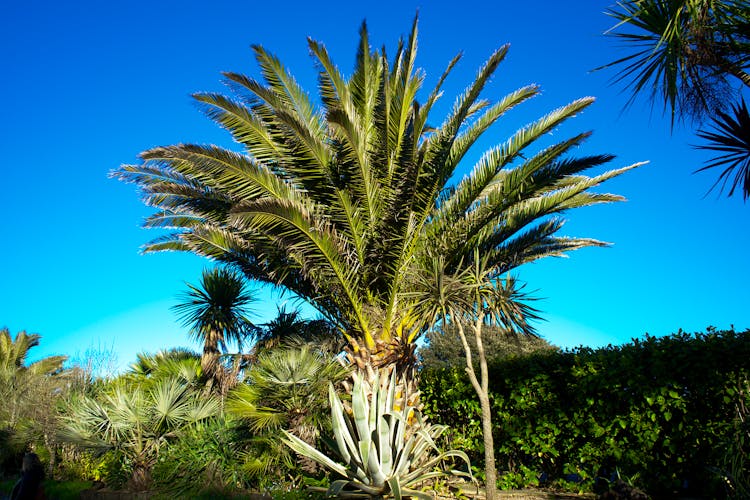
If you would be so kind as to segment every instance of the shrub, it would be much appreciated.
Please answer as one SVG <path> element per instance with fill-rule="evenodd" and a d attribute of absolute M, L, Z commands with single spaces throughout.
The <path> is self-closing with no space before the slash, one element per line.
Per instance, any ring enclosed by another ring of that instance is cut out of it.
<path fill-rule="evenodd" d="M 546 484 L 575 481 L 579 489 L 594 489 L 597 479 L 611 480 L 618 473 L 633 478 L 636 484 L 653 494 L 670 494 L 681 489 L 713 497 L 725 495 L 720 479 L 713 470 L 726 461 L 726 443 L 735 435 L 737 398 L 749 396 L 736 390 L 739 382 L 748 378 L 750 353 L 750 330 L 741 333 L 709 329 L 706 333 L 687 334 L 683 332 L 664 338 L 647 337 L 622 346 L 612 346 L 596 350 L 585 348 L 562 352 L 547 352 L 498 362 L 491 367 L 491 389 L 497 462 L 502 471 L 500 482 L 507 486 L 527 486 L 539 482 Z M 481 462 L 481 433 L 478 402 L 466 377 L 459 368 L 423 371 L 421 382 L 425 411 L 435 421 L 452 426 L 454 445 L 468 451 L 475 463 Z"/>

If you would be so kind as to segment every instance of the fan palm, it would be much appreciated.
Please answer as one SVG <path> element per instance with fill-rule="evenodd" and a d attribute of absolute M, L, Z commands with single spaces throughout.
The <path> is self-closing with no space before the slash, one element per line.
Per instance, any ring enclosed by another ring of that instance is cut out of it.
<path fill-rule="evenodd" d="M 220 268 L 210 270 L 204 270 L 199 287 L 187 283 L 189 290 L 184 294 L 182 302 L 172 308 L 177 311 L 185 325 L 190 327 L 194 337 L 203 343 L 203 352 L 201 358 L 201 367 L 204 374 L 212 379 L 218 387 L 225 385 L 226 375 L 220 364 L 220 349 L 226 353 L 228 343 L 235 343 L 241 351 L 243 342 L 254 326 L 247 316 L 247 307 L 254 299 L 247 290 L 244 278 L 234 271 Z"/>
<path fill-rule="evenodd" d="M 138 491 L 147 489 L 151 481 L 151 469 L 156 461 L 161 447 L 176 437 L 179 431 L 199 424 L 217 415 L 219 411 L 219 402 L 214 398 L 194 390 L 191 385 L 175 377 L 164 377 L 147 384 L 124 380 L 113 384 L 97 397 L 82 396 L 71 402 L 65 425 L 60 434 L 62 439 L 84 449 L 102 453 L 112 449 L 124 454 L 132 468 L 131 487 Z"/>
<path fill-rule="evenodd" d="M 196 388 L 200 386 L 202 371 L 200 357 L 192 351 L 184 348 L 175 348 L 157 352 L 156 354 L 138 353 L 135 362 L 130 365 L 130 369 L 124 375 L 124 379 L 137 383 L 145 384 L 167 378 L 175 378 Z"/>
<path fill-rule="evenodd" d="M 142 164 L 123 166 L 112 175 L 140 186 L 145 203 L 158 209 L 144 224 L 151 228 L 171 228 L 175 231 L 146 245 L 145 252 L 178 250 L 196 253 L 238 268 L 248 277 L 286 289 L 311 303 L 344 333 L 351 361 L 372 381 L 377 367 L 394 366 L 405 375 L 414 367 L 414 342 L 427 328 L 409 293 L 422 256 L 436 248 L 444 254 L 449 272 L 477 247 L 502 272 L 539 258 L 602 242 L 554 236 L 564 223 L 556 214 L 577 207 L 623 199 L 613 194 L 595 194 L 588 190 L 632 167 L 627 167 L 590 177 L 581 172 L 611 161 L 610 155 L 565 157 L 590 135 L 583 132 L 532 153 L 531 144 L 594 102 L 592 98 L 579 99 L 537 119 L 485 153 L 457 186 L 449 186 L 471 146 L 507 111 L 539 93 L 537 86 L 523 87 L 492 103 L 479 96 L 507 53 L 507 45 L 493 53 L 438 127 L 428 125 L 428 117 L 441 94 L 441 85 L 459 60 L 456 56 L 423 101 L 416 99 L 426 75 L 416 66 L 417 20 L 407 40 L 402 40 L 390 60 L 384 50 L 371 50 L 366 25 L 362 25 L 354 72 L 347 78 L 337 69 L 323 45 L 310 39 L 309 47 L 319 70 L 320 106 L 301 87 L 278 59 L 260 46 L 252 47 L 264 81 L 235 73 L 224 73 L 233 96 L 205 92 L 194 96 L 211 118 L 227 129 L 244 150 L 239 153 L 215 146 L 187 144 L 153 148 L 141 154 Z"/>
<path fill-rule="evenodd" d="M 264 476 L 283 463 L 291 464 L 298 461 L 302 468 L 308 472 L 315 471 L 314 463 L 303 456 L 300 461 L 289 455 L 289 450 L 281 443 L 282 429 L 286 430 L 310 444 L 315 444 L 322 429 L 330 427 L 328 416 L 328 388 L 331 383 L 337 384 L 346 377 L 348 370 L 337 360 L 328 356 L 311 345 L 291 346 L 283 345 L 260 353 L 245 382 L 232 389 L 226 403 L 226 409 L 229 414 L 243 420 L 256 436 L 255 440 L 259 453 L 250 466 L 251 471 Z"/>
<path fill-rule="evenodd" d="M 700 147 L 720 154 L 701 169 L 724 168 L 715 186 L 721 185 L 721 190 L 729 184 L 729 197 L 739 188 L 746 200 L 750 193 L 750 148 L 746 142 L 737 142 L 736 138 L 749 136 L 746 108 L 737 105 L 730 110 L 732 115 L 723 112 L 727 104 L 738 97 L 735 83 L 746 89 L 750 87 L 750 75 L 746 70 L 750 61 L 750 4 L 745 0 L 626 0 L 618 3 L 618 7 L 607 12 L 619 22 L 607 33 L 618 38 L 635 50 L 631 53 L 605 66 L 621 66 L 617 79 L 625 81 L 632 93 L 631 102 L 639 93 L 647 92 L 653 103 L 663 102 L 664 110 L 669 109 L 673 124 L 676 117 L 691 117 L 699 121 L 708 116 L 717 132 L 699 132 L 699 136 L 709 141 Z M 627 28 L 636 28 L 631 31 L 621 31 Z"/>

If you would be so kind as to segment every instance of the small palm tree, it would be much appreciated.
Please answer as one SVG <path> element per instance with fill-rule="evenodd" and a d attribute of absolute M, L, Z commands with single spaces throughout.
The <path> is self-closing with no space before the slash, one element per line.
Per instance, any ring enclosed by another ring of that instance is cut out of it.
<path fill-rule="evenodd" d="M 222 268 L 217 268 L 210 270 L 204 270 L 200 285 L 196 286 L 186 283 L 189 289 L 183 296 L 183 301 L 172 308 L 178 313 L 185 326 L 190 327 L 191 334 L 203 344 L 203 353 L 201 357 L 202 372 L 219 388 L 224 388 L 229 382 L 228 375 L 220 364 L 220 352 L 227 352 L 227 344 L 236 344 L 240 351 L 247 336 L 252 333 L 254 326 L 248 318 L 247 308 L 254 298 L 246 288 L 246 283 L 243 277 L 234 271 Z"/>
<path fill-rule="evenodd" d="M 421 282 L 413 296 L 421 305 L 434 329 L 453 325 L 464 352 L 465 370 L 480 402 L 485 461 L 486 493 L 487 500 L 493 500 L 498 497 L 496 482 L 497 477 L 492 430 L 492 415 L 489 388 L 488 351 L 485 347 L 486 326 L 491 325 L 503 329 L 507 335 L 525 334 L 533 336 L 534 330 L 529 320 L 538 318 L 537 311 L 528 305 L 529 298 L 515 279 L 508 275 L 503 279 L 499 271 L 502 267 L 483 257 L 475 249 L 473 256 L 452 269 L 448 269 L 448 263 L 442 255 L 438 255 L 425 263 L 418 278 Z"/>
<path fill-rule="evenodd" d="M 145 383 L 171 377 L 176 378 L 199 388 L 202 377 L 201 359 L 199 355 L 189 349 L 179 348 L 174 348 L 168 350 L 160 351 L 155 354 L 141 353 L 137 354 L 136 361 L 132 363 L 129 370 L 124 374 L 125 378 L 135 381 Z"/>
<path fill-rule="evenodd" d="M 63 363 L 67 360 L 67 356 L 50 356 L 27 365 L 26 360 L 31 349 L 39 345 L 41 336 L 37 334 L 28 334 L 24 331 L 17 333 L 14 340 L 11 336 L 8 328 L 1 328 L 0 333 L 0 394 L 2 394 L 3 403 L 0 409 L 0 416 L 4 416 L 0 422 L 13 429 L 21 415 L 21 408 L 28 395 L 44 378 L 60 374 L 63 369 Z"/>
<path fill-rule="evenodd" d="M 324 319 L 304 319 L 299 310 L 287 311 L 285 307 L 280 307 L 277 312 L 277 316 L 270 321 L 259 326 L 256 331 L 255 348 L 256 353 L 282 345 L 315 345 L 320 351 L 334 355 L 342 352 L 346 345 L 343 337 L 336 328 Z"/>
<path fill-rule="evenodd" d="M 313 462 L 305 457 L 296 458 L 290 455 L 290 451 L 282 442 L 282 430 L 287 430 L 311 445 L 316 443 L 322 430 L 330 427 L 328 397 L 328 387 L 330 383 L 339 384 L 349 372 L 340 362 L 308 344 L 297 346 L 280 346 L 260 353 L 245 382 L 232 389 L 226 403 L 226 409 L 229 414 L 244 421 L 255 436 L 254 443 L 261 452 L 251 463 L 251 470 L 260 475 L 278 471 L 280 464 L 291 464 L 298 461 L 303 469 L 310 473 L 316 470 Z"/>
<path fill-rule="evenodd" d="M 151 470 L 157 459 L 160 448 L 177 437 L 181 430 L 208 420 L 219 413 L 219 402 L 214 398 L 193 389 L 191 385 L 175 377 L 165 377 L 148 384 L 143 384 L 125 379 L 113 382 L 110 387 L 97 397 L 81 396 L 70 403 L 65 426 L 60 433 L 60 438 L 81 448 L 99 453 L 115 450 L 124 455 L 131 467 L 130 487 L 136 491 L 147 490 L 151 482 Z"/>
<path fill-rule="evenodd" d="M 56 459 L 55 448 L 55 429 L 59 422 L 56 406 L 58 400 L 68 389 L 68 372 L 63 370 L 63 364 L 67 360 L 67 356 L 49 356 L 27 365 L 27 359 L 31 349 L 39 345 L 41 336 L 37 334 L 28 334 L 24 331 L 19 332 L 13 339 L 8 328 L 1 328 L 0 333 L 0 409 L 0 443 L 6 435 L 9 443 L 13 441 L 23 448 L 32 443 L 41 442 L 50 450 L 49 467 L 53 467 Z M 5 454 L 3 449 L 0 453 L 0 459 Z"/>

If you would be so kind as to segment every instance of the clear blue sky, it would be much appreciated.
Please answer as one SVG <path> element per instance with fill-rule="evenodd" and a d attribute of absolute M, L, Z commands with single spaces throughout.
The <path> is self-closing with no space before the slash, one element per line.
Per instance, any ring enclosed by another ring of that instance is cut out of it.
<path fill-rule="evenodd" d="M 190 1 L 66 2 L 30 0 L 5 4 L 0 21 L 0 89 L 4 98 L 0 128 L 3 212 L 0 218 L 0 326 L 40 333 L 44 337 L 35 355 L 74 354 L 96 345 L 117 350 L 120 363 L 131 363 L 136 352 L 190 344 L 170 309 L 187 281 L 196 282 L 207 261 L 186 254 L 139 255 L 139 246 L 156 235 L 138 227 L 148 212 L 132 187 L 107 178 L 108 172 L 121 164 L 136 162 L 138 153 L 153 146 L 184 142 L 216 143 L 231 146 L 225 133 L 197 111 L 188 95 L 194 91 L 221 90 L 220 72 L 228 70 L 258 75 L 248 46 L 260 43 L 278 55 L 306 87 L 314 89 L 315 73 L 305 45 L 307 35 L 324 42 L 343 71 L 353 66 L 359 23 L 367 18 L 372 43 L 393 48 L 400 34 L 407 33 L 416 9 L 420 8 L 420 65 L 427 70 L 429 89 L 454 54 L 463 50 L 464 58 L 447 84 L 442 111 L 474 76 L 477 68 L 494 49 L 509 41 L 512 49 L 484 96 L 495 99 L 527 83 L 540 83 L 544 94 L 511 113 L 490 135 L 499 142 L 512 131 L 553 108 L 585 95 L 596 96 L 597 103 L 558 133 L 594 130 L 594 137 L 580 150 L 580 154 L 611 153 L 618 156 L 612 167 L 650 159 L 651 164 L 606 184 L 602 189 L 627 196 L 629 202 L 574 211 L 562 234 L 597 238 L 615 243 L 611 248 L 578 250 L 567 259 L 552 259 L 521 268 L 518 274 L 543 299 L 537 303 L 548 321 L 539 325 L 541 334 L 561 346 L 620 344 L 645 333 L 664 335 L 679 329 L 700 330 L 708 325 L 750 327 L 747 252 L 750 241 L 750 205 L 704 193 L 714 180 L 713 173 L 691 174 L 707 157 L 689 146 L 696 141 L 689 127 L 677 127 L 670 136 L 669 123 L 642 101 L 621 114 L 627 95 L 609 84 L 611 72 L 589 72 L 619 55 L 615 42 L 601 35 L 612 23 L 603 13 L 612 1 L 542 2 L 311 2 Z M 265 291 L 256 306 L 258 322 L 272 317 L 280 297 Z"/>

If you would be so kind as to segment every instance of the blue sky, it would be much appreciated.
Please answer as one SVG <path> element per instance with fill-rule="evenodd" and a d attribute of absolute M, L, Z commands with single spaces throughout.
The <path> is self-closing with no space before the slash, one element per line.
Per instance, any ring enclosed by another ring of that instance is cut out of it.
<path fill-rule="evenodd" d="M 689 146 L 697 141 L 689 126 L 677 126 L 671 135 L 668 121 L 642 100 L 623 112 L 628 95 L 609 83 L 612 71 L 590 72 L 622 54 L 614 41 L 601 35 L 613 22 L 602 13 L 612 1 L 550 2 L 327 2 L 321 5 L 307 2 L 190 1 L 62 2 L 30 0 L 6 5 L 0 21 L 0 56 L 3 62 L 0 89 L 4 97 L 0 135 L 3 151 L 0 169 L 4 198 L 1 228 L 0 326 L 42 334 L 43 340 L 35 355 L 71 354 L 99 345 L 117 351 L 120 363 L 132 362 L 136 352 L 189 344 L 187 333 L 170 310 L 186 282 L 197 282 L 207 260 L 180 254 L 139 255 L 139 246 L 156 235 L 138 227 L 147 212 L 133 187 L 107 178 L 108 172 L 122 164 L 136 162 L 138 153 L 153 146 L 184 142 L 214 143 L 232 147 L 225 133 L 197 111 L 188 95 L 195 91 L 222 90 L 220 71 L 234 71 L 258 75 L 248 46 L 259 43 L 277 54 L 304 86 L 314 91 L 315 71 L 306 46 L 307 35 L 323 42 L 344 72 L 352 69 L 360 21 L 367 19 L 373 44 L 394 48 L 398 37 L 408 31 L 417 8 L 420 13 L 419 65 L 426 69 L 429 89 L 453 55 L 462 50 L 464 58 L 447 83 L 437 121 L 490 53 L 504 43 L 511 43 L 510 53 L 484 95 L 493 100 L 527 83 L 541 84 L 543 95 L 511 112 L 480 147 L 487 148 L 547 111 L 583 96 L 594 95 L 598 102 L 556 134 L 593 130 L 595 135 L 579 150 L 580 154 L 612 153 L 618 156 L 611 168 L 649 159 L 650 164 L 606 184 L 602 189 L 627 196 L 628 202 L 573 211 L 562 235 L 593 237 L 615 243 L 611 248 L 580 250 L 566 259 L 553 259 L 520 268 L 518 275 L 542 299 L 536 303 L 547 320 L 538 329 L 550 341 L 561 346 L 618 344 L 643 334 L 664 335 L 681 328 L 692 331 L 711 326 L 749 328 L 747 249 L 750 242 L 750 205 L 704 193 L 714 180 L 713 173 L 692 174 L 707 157 Z M 256 321 L 268 319 L 286 298 L 267 290 L 259 291 Z"/>

